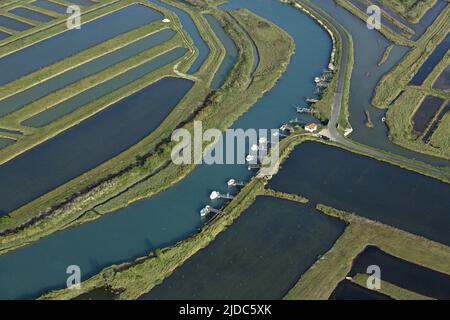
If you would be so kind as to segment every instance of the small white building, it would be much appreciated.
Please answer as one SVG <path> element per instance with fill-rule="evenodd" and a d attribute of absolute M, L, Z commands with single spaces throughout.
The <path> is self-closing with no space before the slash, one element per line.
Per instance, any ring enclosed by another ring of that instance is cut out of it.
<path fill-rule="evenodd" d="M 312 133 L 317 131 L 318 127 L 319 126 L 315 123 L 311 123 L 306 125 L 305 125 L 304 129 L 307 131 Z"/>
<path fill-rule="evenodd" d="M 165 23 L 169 23 L 172 21 L 170 19 L 166 18 L 165 18 L 161 21 Z"/>

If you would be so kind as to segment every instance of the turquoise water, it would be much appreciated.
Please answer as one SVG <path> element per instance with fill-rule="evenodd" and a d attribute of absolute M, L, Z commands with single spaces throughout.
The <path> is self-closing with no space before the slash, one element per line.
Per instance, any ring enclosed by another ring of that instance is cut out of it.
<path fill-rule="evenodd" d="M 161 13 L 141 5 L 135 4 L 85 24 L 84 23 L 80 30 L 71 30 L 58 35 L 6 56 L 0 59 L 0 85 L 4 85 L 33 72 L 69 57 L 75 54 L 99 44 L 120 35 L 162 18 Z M 134 19 L 128 19 L 131 15 Z M 75 47 L 73 43 L 77 44 Z"/>
<path fill-rule="evenodd" d="M 212 89 L 217 89 L 221 87 L 233 68 L 237 61 L 238 57 L 238 49 L 233 41 L 223 29 L 217 19 L 213 16 L 208 14 L 209 15 L 205 15 L 206 18 L 211 27 L 224 46 L 226 51 L 226 55 L 213 79 L 211 86 Z"/>
<path fill-rule="evenodd" d="M 234 165 L 210 166 L 204 165 L 197 169 L 182 182 L 153 198 L 139 202 L 97 221 L 56 233 L 22 249 L 0 256 L 0 298 L 34 298 L 46 290 L 63 287 L 67 276 L 65 272 L 68 265 L 77 264 L 81 267 L 83 280 L 111 264 L 131 260 L 157 248 L 167 246 L 184 239 L 196 231 L 205 221 L 200 218 L 199 211 L 205 204 L 209 203 L 209 193 L 213 190 L 226 190 L 226 181 L 231 177 L 246 181 L 253 173 L 248 171 L 245 166 Z M 296 116 L 295 106 L 304 103 L 304 99 L 314 91 L 315 86 L 312 80 L 327 66 L 331 49 L 331 41 L 326 32 L 312 20 L 290 7 L 273 0 L 247 1 L 232 1 L 231 7 L 245 7 L 274 22 L 289 32 L 297 44 L 297 50 L 286 72 L 271 91 L 264 96 L 255 106 L 235 123 L 236 128 L 277 128 L 284 122 Z M 191 34 L 189 23 L 184 27 Z M 33 264 L 32 272 L 26 267 Z"/>
<path fill-rule="evenodd" d="M 60 185 L 72 179 L 110 159 L 134 145 L 157 128 L 193 85 L 191 81 L 179 78 L 165 78 L 115 103 L 104 110 L 53 138 L 0 166 L 0 215 L 3 215 L 54 189 Z"/>
<path fill-rule="evenodd" d="M 108 68 L 125 60 L 152 48 L 172 38 L 175 34 L 174 30 L 167 29 L 145 38 L 125 47 L 100 57 L 45 81 L 5 99 L 0 100 L 0 116 L 6 115 L 20 109 L 25 106 L 54 92 L 65 87 Z"/>

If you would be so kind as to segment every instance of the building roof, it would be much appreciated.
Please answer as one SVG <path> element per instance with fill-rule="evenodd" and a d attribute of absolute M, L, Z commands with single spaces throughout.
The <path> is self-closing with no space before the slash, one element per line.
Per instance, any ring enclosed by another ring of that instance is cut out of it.
<path fill-rule="evenodd" d="M 305 128 L 312 129 L 312 130 L 317 129 L 318 125 L 315 123 L 311 123 L 307 125 L 306 124 Z"/>

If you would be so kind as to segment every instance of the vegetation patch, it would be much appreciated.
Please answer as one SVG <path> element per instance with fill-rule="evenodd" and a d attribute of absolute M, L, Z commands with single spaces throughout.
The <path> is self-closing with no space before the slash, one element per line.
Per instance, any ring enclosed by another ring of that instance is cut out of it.
<path fill-rule="evenodd" d="M 425 14 L 436 4 L 437 0 L 379 0 L 384 4 L 389 7 L 401 14 L 406 19 L 414 23 L 418 23 Z"/>
<path fill-rule="evenodd" d="M 338 210 L 322 205 L 317 205 L 319 210 L 327 214 L 341 219 L 348 224 L 345 232 L 336 242 L 334 246 L 301 277 L 299 281 L 286 296 L 285 299 L 303 300 L 318 299 L 328 299 L 338 284 L 350 272 L 355 258 L 369 245 L 376 246 L 389 254 L 427 268 L 449 275 L 450 269 L 448 262 L 450 258 L 450 247 L 432 241 L 362 217 L 356 214 Z"/>
<path fill-rule="evenodd" d="M 442 108 L 446 108 L 446 103 L 442 104 L 443 100 L 439 100 L 441 101 L 436 112 L 431 112 L 429 117 L 422 122 L 426 123 L 419 128 L 416 126 L 419 132 L 414 129 L 414 121 L 413 119 L 422 106 L 426 106 L 426 93 L 419 90 L 406 90 L 389 109 L 387 113 L 387 123 L 389 130 L 389 137 L 391 141 L 406 148 L 416 151 L 448 159 L 450 159 L 450 149 L 445 147 L 448 143 L 448 136 L 446 137 L 442 134 L 450 124 L 448 118 L 439 119 L 436 127 L 442 127 L 441 134 L 435 135 L 432 143 L 428 142 L 428 137 L 424 139 L 425 142 L 421 139 L 422 135 L 427 130 L 433 130 L 433 124 L 440 116 Z"/>

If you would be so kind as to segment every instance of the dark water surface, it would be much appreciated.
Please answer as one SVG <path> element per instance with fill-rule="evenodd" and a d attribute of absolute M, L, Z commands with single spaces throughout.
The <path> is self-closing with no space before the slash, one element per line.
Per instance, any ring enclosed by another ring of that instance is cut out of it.
<path fill-rule="evenodd" d="M 120 101 L 61 134 L 0 166 L 0 211 L 3 215 L 54 189 L 60 185 L 72 179 L 110 159 L 132 146 L 156 129 L 194 84 L 190 81 L 179 78 L 165 78 Z"/>
<path fill-rule="evenodd" d="M 5 27 L 14 31 L 24 31 L 29 29 L 33 27 L 33 26 L 24 22 L 11 18 L 6 16 L 0 15 L 0 26 L 1 26 Z"/>
<path fill-rule="evenodd" d="M 10 34 L 0 31 L 0 41 L 7 38 L 11 36 Z"/>
<path fill-rule="evenodd" d="M 427 96 L 422 103 L 419 108 L 415 113 L 413 117 L 413 127 L 415 131 L 419 133 L 423 133 L 429 125 L 432 120 L 443 104 L 444 100 L 440 98 L 432 96 Z"/>
<path fill-rule="evenodd" d="M 439 272 L 404 260 L 384 252 L 377 247 L 369 246 L 354 260 L 352 269 L 349 274 L 353 277 L 358 274 L 365 274 L 369 266 L 376 265 L 380 267 L 382 280 L 397 286 L 423 295 L 441 300 L 450 300 L 450 275 Z"/>
<path fill-rule="evenodd" d="M 433 88 L 447 92 L 450 92 L 450 64 L 441 74 L 436 81 L 433 86 Z"/>
<path fill-rule="evenodd" d="M 338 220 L 317 212 L 314 208 L 290 201 L 267 197 L 258 197 L 253 205 L 242 214 L 231 226 L 204 249 L 198 252 L 159 285 L 141 298 L 146 299 L 214 299 L 226 300 L 231 299 L 282 299 L 296 283 L 300 277 L 320 256 L 330 249 L 345 228 L 345 224 Z"/>
<path fill-rule="evenodd" d="M 423 139 L 422 140 L 427 143 L 439 126 L 440 122 L 449 111 L 450 113 L 450 101 L 441 111 L 434 121 L 430 128 L 429 129 L 423 137 Z"/>
<path fill-rule="evenodd" d="M 392 17 L 403 24 L 403 25 L 407 26 L 412 29 L 415 33 L 411 39 L 415 41 L 419 39 L 428 28 L 445 8 L 448 3 L 448 0 L 437 0 L 436 4 L 429 10 L 427 12 L 418 23 L 411 23 L 396 12 L 383 4 L 380 0 L 370 0 L 372 3 L 377 5 L 385 11 Z"/>
<path fill-rule="evenodd" d="M 32 127 L 43 127 L 53 122 L 88 104 L 116 91 L 123 87 L 132 83 L 137 80 L 158 69 L 183 57 L 188 50 L 184 48 L 178 48 L 174 50 L 153 59 L 141 65 L 131 69 L 117 76 L 83 92 L 28 119 L 23 122 L 24 125 Z"/>
<path fill-rule="evenodd" d="M 150 8 L 138 4 L 134 4 L 87 23 L 79 30 L 70 30 L 8 55 L 0 59 L 0 85 L 4 85 L 13 81 L 21 77 L 48 66 L 120 35 L 162 18 L 162 14 Z M 131 15 L 134 19 L 128 19 Z"/>
<path fill-rule="evenodd" d="M 0 138 L 0 150 L 4 149 L 5 148 L 10 145 L 14 144 L 15 142 L 15 140 L 5 138 L 1 137 Z"/>
<path fill-rule="evenodd" d="M 209 48 L 204 40 L 201 35 L 196 25 L 189 14 L 182 10 L 178 8 L 158 0 L 149 0 L 149 2 L 173 12 L 178 16 L 181 21 L 183 26 L 188 32 L 195 45 L 199 52 L 197 58 L 191 67 L 188 72 L 192 74 L 197 72 L 201 67 L 204 63 L 208 56 L 210 52 Z"/>
<path fill-rule="evenodd" d="M 291 154 L 280 172 L 270 181 L 269 186 L 275 190 L 302 195 L 313 201 L 320 202 L 333 207 L 356 213 L 370 219 L 379 221 L 445 244 L 450 246 L 450 234 L 449 230 L 450 222 L 450 185 L 428 177 L 367 157 L 359 155 L 334 147 L 312 142 L 306 142 L 297 147 Z"/>
<path fill-rule="evenodd" d="M 94 2 L 89 0 L 67 0 L 67 2 L 77 5 L 84 6 L 90 6 L 94 4 Z"/>

